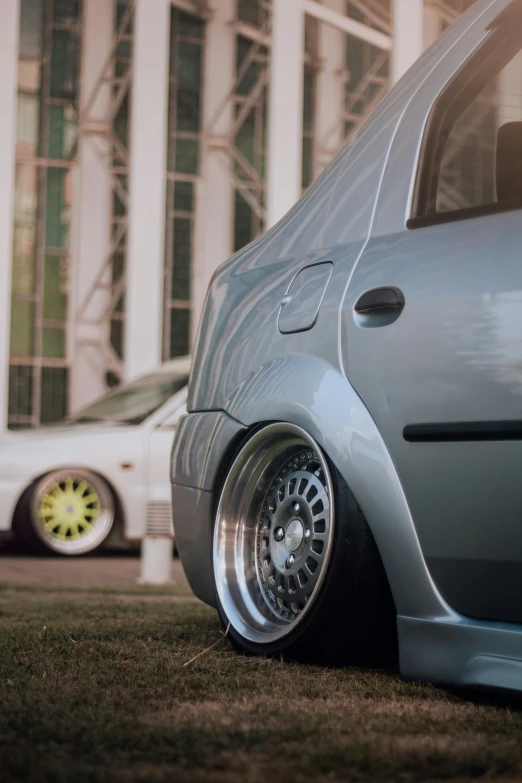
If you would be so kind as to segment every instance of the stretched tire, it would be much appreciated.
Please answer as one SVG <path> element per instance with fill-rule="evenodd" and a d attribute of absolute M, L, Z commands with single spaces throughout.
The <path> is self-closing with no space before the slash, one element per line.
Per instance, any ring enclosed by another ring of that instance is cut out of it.
<path fill-rule="evenodd" d="M 252 436 L 237 456 L 224 482 L 217 511 L 213 543 L 214 584 L 221 621 L 236 649 L 250 654 L 275 655 L 322 664 L 382 665 L 394 662 L 397 647 L 395 608 L 381 559 L 363 514 L 342 476 L 329 462 L 315 441 L 301 428 L 284 423 L 267 425 Z"/>
<path fill-rule="evenodd" d="M 102 547 L 114 524 L 115 508 L 114 500 L 111 490 L 103 479 L 90 471 L 75 468 L 53 471 L 35 482 L 25 493 L 17 513 L 16 530 L 34 551 L 45 551 L 67 556 L 81 555 Z"/>

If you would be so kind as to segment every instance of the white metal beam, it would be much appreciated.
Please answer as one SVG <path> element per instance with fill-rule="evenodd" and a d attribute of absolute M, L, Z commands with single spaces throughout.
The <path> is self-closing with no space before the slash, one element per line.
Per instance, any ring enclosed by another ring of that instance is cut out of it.
<path fill-rule="evenodd" d="M 391 50 L 392 46 L 392 38 L 372 28 L 348 17 L 332 9 L 318 3 L 317 0 L 303 0 L 304 11 L 311 16 L 344 32 L 384 50 Z M 417 0 L 406 0 L 407 3 L 413 3 Z"/>
<path fill-rule="evenodd" d="M 128 380 L 153 369 L 162 361 L 163 286 L 165 223 L 166 168 L 170 26 L 170 0 L 137 0 L 134 24 L 134 50 L 131 122 L 129 195 L 129 222 L 125 303 L 124 356 L 125 375 Z"/>
<path fill-rule="evenodd" d="M 9 363 L 10 348 L 11 275 L 14 202 L 14 185 L 16 134 L 17 82 L 18 76 L 18 51 L 20 20 L 20 0 L 2 0 L 2 23 L 0 27 L 0 105 L 2 109 L 2 120 L 0 124 L 0 432 L 7 428 Z"/>
<path fill-rule="evenodd" d="M 302 0 L 273 0 L 272 23 L 272 45 L 271 50 L 268 131 L 267 204 L 267 228 L 271 227 L 282 218 L 298 199 L 301 191 L 303 89 L 304 49 L 304 17 Z"/>

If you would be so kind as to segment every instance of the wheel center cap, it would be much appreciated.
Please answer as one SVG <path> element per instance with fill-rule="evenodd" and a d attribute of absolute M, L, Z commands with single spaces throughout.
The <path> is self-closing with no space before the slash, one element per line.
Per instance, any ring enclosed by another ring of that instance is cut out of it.
<path fill-rule="evenodd" d="M 70 515 L 72 515 L 75 511 L 75 510 L 74 506 L 70 505 L 67 505 L 66 508 L 66 513 Z"/>
<path fill-rule="evenodd" d="M 304 534 L 304 528 L 302 523 L 299 519 L 295 518 L 290 521 L 290 522 L 286 530 L 285 539 L 285 543 L 287 548 L 290 552 L 294 552 L 298 549 L 302 542 Z"/>

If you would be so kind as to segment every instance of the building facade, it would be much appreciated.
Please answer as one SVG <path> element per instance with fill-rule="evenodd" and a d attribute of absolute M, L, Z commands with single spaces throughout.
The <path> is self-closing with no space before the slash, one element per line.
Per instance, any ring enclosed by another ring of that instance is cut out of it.
<path fill-rule="evenodd" d="M 3 0 L 0 18 L 0 61 L 2 65 L 0 147 L 0 427 L 20 428 L 55 421 L 121 381 L 152 369 L 161 361 L 190 352 L 209 280 L 219 264 L 282 217 L 406 69 L 473 0 L 72 0 Z"/>

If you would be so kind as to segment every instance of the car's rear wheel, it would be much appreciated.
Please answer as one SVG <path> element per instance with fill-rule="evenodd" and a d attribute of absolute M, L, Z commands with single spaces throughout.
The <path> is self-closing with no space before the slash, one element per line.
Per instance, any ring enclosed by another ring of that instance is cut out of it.
<path fill-rule="evenodd" d="M 23 538 L 36 550 L 44 550 L 63 555 L 78 555 L 93 551 L 101 547 L 106 540 L 114 523 L 115 509 L 114 499 L 111 490 L 103 479 L 91 471 L 73 468 L 53 471 L 37 481 L 28 489 L 18 512 L 17 527 Z"/>
<path fill-rule="evenodd" d="M 396 648 L 394 606 L 384 570 L 373 538 L 359 506 L 340 474 L 332 467 L 316 442 L 301 428 L 289 424 L 277 423 L 264 426 L 249 439 L 235 459 L 224 482 L 217 511 L 213 544 L 214 583 L 221 620 L 236 647 L 248 653 L 270 655 L 282 654 L 298 659 L 326 663 L 376 664 L 388 660 Z"/>

